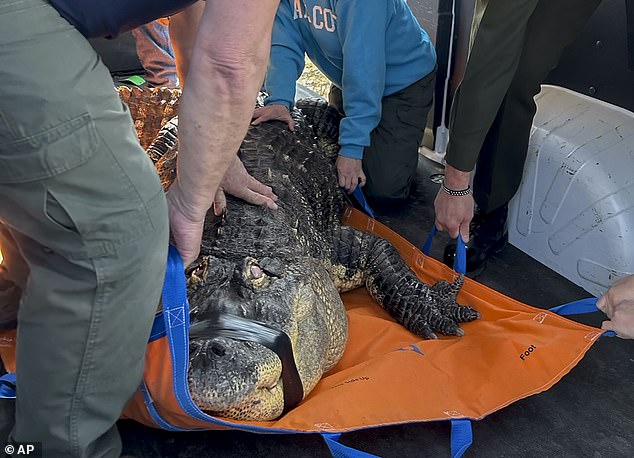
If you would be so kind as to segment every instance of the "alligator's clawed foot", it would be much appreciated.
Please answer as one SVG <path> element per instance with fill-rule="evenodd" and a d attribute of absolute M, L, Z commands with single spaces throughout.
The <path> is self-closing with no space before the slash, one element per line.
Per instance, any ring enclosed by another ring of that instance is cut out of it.
<path fill-rule="evenodd" d="M 436 339 L 438 338 L 431 328 L 428 323 L 423 321 L 419 321 L 412 327 L 411 331 L 416 334 L 426 339 Z"/>
<path fill-rule="evenodd" d="M 462 323 L 472 321 L 480 317 L 480 313 L 472 307 L 459 305 L 456 301 L 459 292 L 464 282 L 464 275 L 459 275 L 452 283 L 443 280 L 439 281 L 432 286 L 428 298 L 432 300 L 430 305 L 425 304 L 417 310 L 418 319 L 425 322 L 423 325 L 417 323 L 411 330 L 424 338 L 431 338 L 427 335 L 438 333 L 449 336 L 457 336 L 461 337 L 465 335 L 464 331 L 459 325 Z M 421 330 L 426 332 L 416 332 Z"/>
<path fill-rule="evenodd" d="M 480 317 L 479 311 L 470 306 L 465 306 L 454 303 L 446 304 L 448 305 L 443 304 L 438 307 L 440 312 L 443 316 L 452 320 L 458 323 L 469 322 L 474 320 Z"/>

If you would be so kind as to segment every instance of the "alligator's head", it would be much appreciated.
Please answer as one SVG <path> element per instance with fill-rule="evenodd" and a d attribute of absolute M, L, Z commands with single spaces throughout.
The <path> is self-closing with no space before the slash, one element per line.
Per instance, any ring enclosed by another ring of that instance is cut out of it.
<path fill-rule="evenodd" d="M 347 337 L 347 323 L 344 308 L 339 296 L 323 267 L 310 258 L 301 258 L 292 263 L 273 258 L 256 259 L 248 258 L 235 262 L 204 255 L 188 269 L 188 295 L 194 323 L 216 313 L 233 315 L 268 324 L 286 333 L 292 342 L 294 359 L 302 382 L 304 395 L 313 389 L 325 371 L 331 368 L 341 356 Z M 262 344 L 220 336 L 207 336 L 190 339 L 190 358 L 189 381 L 192 397 L 199 407 L 216 415 L 242 420 L 271 420 L 280 416 L 284 408 L 284 393 L 282 379 L 282 364 L 277 354 Z"/>

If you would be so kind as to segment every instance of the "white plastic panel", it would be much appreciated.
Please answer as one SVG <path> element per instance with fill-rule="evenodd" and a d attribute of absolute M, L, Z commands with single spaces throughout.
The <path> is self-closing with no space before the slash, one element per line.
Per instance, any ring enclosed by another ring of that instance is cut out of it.
<path fill-rule="evenodd" d="M 545 85 L 537 98 L 538 111 L 534 120 L 522 184 L 509 207 L 509 239 L 512 244 L 594 295 L 601 295 L 615 279 L 634 272 L 634 113 L 563 88 Z"/>

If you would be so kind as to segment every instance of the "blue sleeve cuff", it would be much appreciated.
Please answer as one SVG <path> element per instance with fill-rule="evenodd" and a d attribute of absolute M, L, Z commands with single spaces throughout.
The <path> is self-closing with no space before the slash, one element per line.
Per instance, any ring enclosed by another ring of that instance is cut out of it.
<path fill-rule="evenodd" d="M 362 160 L 363 158 L 364 149 L 362 146 L 346 145 L 347 146 L 342 146 L 338 154 L 345 157 Z"/>
<path fill-rule="evenodd" d="M 276 98 L 268 97 L 264 100 L 264 105 L 266 106 L 274 104 L 284 105 L 287 109 L 291 110 L 294 104 L 293 102 L 289 102 L 289 101 Z"/>

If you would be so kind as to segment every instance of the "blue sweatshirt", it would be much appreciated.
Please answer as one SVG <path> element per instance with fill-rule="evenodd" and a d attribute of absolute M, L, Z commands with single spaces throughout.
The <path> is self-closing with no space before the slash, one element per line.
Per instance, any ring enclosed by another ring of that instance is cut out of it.
<path fill-rule="evenodd" d="M 305 54 L 336 85 L 342 89 L 345 117 L 340 124 L 340 156 L 362 159 L 364 147 L 370 145 L 370 134 L 380 121 L 382 98 L 405 88 L 430 73 L 436 66 L 436 54 L 428 35 L 420 26 L 404 0 L 281 0 L 274 23 L 270 61 L 265 84 L 269 96 L 264 104 L 281 104 L 292 107 L 295 95 L 295 83 L 303 71 Z"/>

